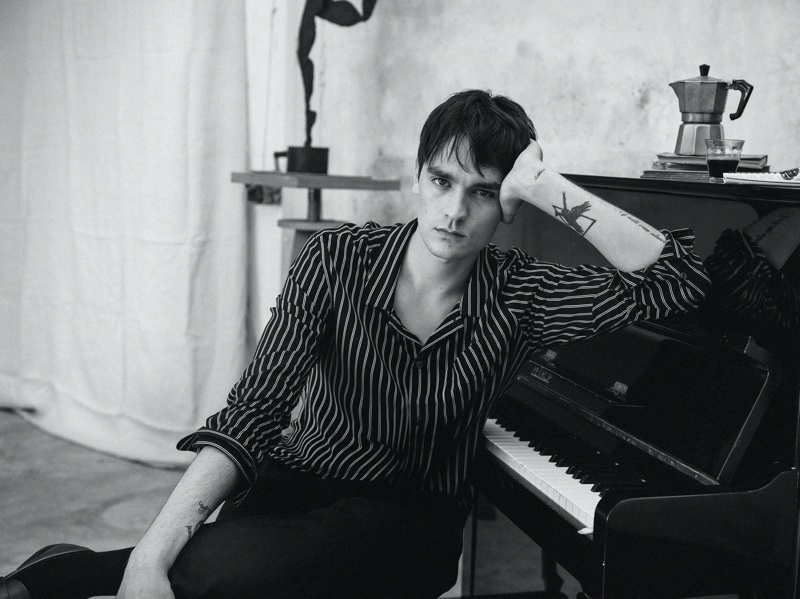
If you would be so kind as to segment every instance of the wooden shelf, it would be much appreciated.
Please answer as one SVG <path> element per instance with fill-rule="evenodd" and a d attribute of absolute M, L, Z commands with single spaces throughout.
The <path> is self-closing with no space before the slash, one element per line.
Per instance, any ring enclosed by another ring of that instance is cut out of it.
<path fill-rule="evenodd" d="M 306 173 L 291 173 L 275 171 L 250 171 L 248 172 L 233 172 L 231 178 L 232 182 L 245 184 L 251 187 L 260 186 L 264 191 L 264 197 L 269 196 L 269 203 L 280 203 L 280 189 L 287 187 L 308 189 L 308 222 L 320 222 L 321 206 L 321 189 L 372 190 L 400 190 L 400 180 L 390 180 L 374 179 L 370 177 L 333 175 Z"/>
<path fill-rule="evenodd" d="M 252 171 L 248 172 L 232 172 L 231 182 L 253 185 L 261 185 L 272 188 L 280 188 L 284 187 L 318 189 L 382 190 L 400 190 L 400 180 L 374 179 L 370 177 L 331 175 L 304 173 L 289 173 L 273 171 Z"/>

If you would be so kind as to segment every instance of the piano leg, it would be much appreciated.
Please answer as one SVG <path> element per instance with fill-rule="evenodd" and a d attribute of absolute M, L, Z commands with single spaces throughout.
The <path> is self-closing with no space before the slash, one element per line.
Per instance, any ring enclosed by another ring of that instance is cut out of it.
<path fill-rule="evenodd" d="M 560 592 L 564 581 L 558 573 L 556 560 L 547 552 L 543 550 L 541 554 L 542 570 L 542 576 L 547 597 L 560 598 L 567 597 Z"/>

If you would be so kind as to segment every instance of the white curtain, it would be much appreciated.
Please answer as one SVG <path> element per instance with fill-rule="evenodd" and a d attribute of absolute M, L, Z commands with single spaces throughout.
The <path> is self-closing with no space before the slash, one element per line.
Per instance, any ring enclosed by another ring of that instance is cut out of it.
<path fill-rule="evenodd" d="M 174 449 L 174 443 L 220 407 L 245 362 L 246 256 L 245 204 L 241 187 L 230 182 L 230 172 L 246 168 L 245 10 L 243 0 L 0 0 L 0 406 L 24 410 L 27 418 L 49 432 L 110 454 L 161 465 L 184 463 L 188 456 Z"/>

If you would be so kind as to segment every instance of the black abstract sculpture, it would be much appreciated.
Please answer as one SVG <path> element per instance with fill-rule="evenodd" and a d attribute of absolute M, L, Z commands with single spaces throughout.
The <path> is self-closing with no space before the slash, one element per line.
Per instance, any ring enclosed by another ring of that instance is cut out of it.
<path fill-rule="evenodd" d="M 298 57 L 300 65 L 305 93 L 306 133 L 305 147 L 311 148 L 311 131 L 316 119 L 316 112 L 311 110 L 310 102 L 313 91 L 314 77 L 314 66 L 309 57 L 316 35 L 315 17 L 319 17 L 341 26 L 350 26 L 369 19 L 374 9 L 377 0 L 363 0 L 363 15 L 349 2 L 341 0 L 307 0 L 301 20 L 298 41 Z"/>

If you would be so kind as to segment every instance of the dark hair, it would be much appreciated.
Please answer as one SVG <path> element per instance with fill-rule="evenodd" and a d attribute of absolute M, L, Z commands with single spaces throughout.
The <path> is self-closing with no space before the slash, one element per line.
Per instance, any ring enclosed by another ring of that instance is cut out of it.
<path fill-rule="evenodd" d="M 465 167 L 471 162 L 482 176 L 481 168 L 495 167 L 504 178 L 510 171 L 517 157 L 528 146 L 531 139 L 536 139 L 536 132 L 533 123 L 519 104 L 503 96 L 494 96 L 489 92 L 481 90 L 466 90 L 452 95 L 430 113 L 422 129 L 417 156 L 417 175 L 421 173 L 422 166 L 440 153 L 449 152 L 450 156 L 455 152 L 460 166 Z M 468 156 L 460 156 L 457 150 L 463 140 L 468 142 Z"/>

